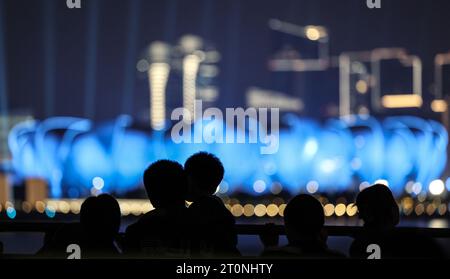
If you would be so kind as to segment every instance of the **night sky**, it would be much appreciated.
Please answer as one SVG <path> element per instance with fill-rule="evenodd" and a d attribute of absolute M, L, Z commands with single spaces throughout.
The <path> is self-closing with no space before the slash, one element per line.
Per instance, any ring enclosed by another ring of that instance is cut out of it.
<path fill-rule="evenodd" d="M 301 25 L 323 25 L 329 28 L 331 54 L 335 56 L 344 51 L 369 50 L 380 47 L 401 47 L 421 57 L 424 64 L 424 80 L 423 84 L 426 101 L 430 101 L 430 88 L 432 84 L 434 55 L 450 51 L 450 0 L 382 0 L 382 8 L 377 10 L 367 9 L 365 0 L 200 0 L 84 0 L 81 9 L 68 9 L 64 0 L 0 0 L 0 14 L 3 26 L 5 61 L 0 61 L 5 67 L 8 112 L 30 114 L 39 119 L 57 115 L 89 117 L 98 120 L 111 119 L 124 112 L 139 118 L 146 116 L 148 108 L 148 80 L 137 72 L 135 65 L 147 46 L 155 40 L 162 40 L 175 45 L 181 35 L 190 34 L 201 36 L 222 54 L 217 82 L 220 92 L 217 107 L 245 106 L 245 91 L 252 86 L 283 91 L 303 98 L 306 105 L 305 116 L 315 116 L 325 104 L 337 102 L 338 87 L 333 72 L 318 74 L 286 74 L 287 78 L 297 86 L 280 86 L 277 75 L 268 70 L 267 63 L 277 45 L 268 26 L 268 19 L 275 18 Z M 176 106 L 181 97 L 180 78 L 175 75 L 171 78 L 167 93 L 170 105 Z M 4 78 L 0 75 L 0 82 L 4 84 Z M 313 86 L 318 80 L 321 86 Z"/>

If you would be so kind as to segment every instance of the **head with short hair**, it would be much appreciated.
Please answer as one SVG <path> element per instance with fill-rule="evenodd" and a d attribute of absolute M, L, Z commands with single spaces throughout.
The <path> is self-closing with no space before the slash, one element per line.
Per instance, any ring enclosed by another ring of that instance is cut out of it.
<path fill-rule="evenodd" d="M 376 184 L 361 191 L 358 195 L 356 201 L 356 205 L 358 209 L 358 215 L 364 222 L 364 226 L 367 227 L 381 229 L 387 229 L 395 227 L 399 222 L 399 208 L 389 187 L 381 184 Z"/>
<path fill-rule="evenodd" d="M 319 236 L 324 225 L 325 218 L 322 204 L 317 199 L 310 195 L 300 194 L 293 198 L 287 205 L 284 211 L 284 221 L 289 242 L 295 242 L 304 239 L 317 239 Z"/>
<path fill-rule="evenodd" d="M 82 203 L 80 211 L 80 222 L 83 230 L 91 240 L 95 239 L 108 241 L 112 241 L 119 231 L 121 219 L 121 214 L 120 207 L 116 199 L 110 195 L 104 194 L 95 197 L 89 197 Z"/>
<path fill-rule="evenodd" d="M 185 199 L 187 188 L 187 180 L 182 165 L 174 161 L 166 160 L 160 160 L 150 165 L 145 171 L 143 180 L 145 188 L 150 201 L 155 208 L 166 208 L 185 207 Z"/>
<path fill-rule="evenodd" d="M 191 156 L 185 163 L 184 167 L 188 178 L 189 184 L 189 191 L 188 195 L 190 200 L 198 198 L 200 196 L 205 196 L 213 195 L 216 191 L 224 176 L 224 168 L 220 160 L 214 155 L 210 153 L 204 152 L 200 152 Z"/>

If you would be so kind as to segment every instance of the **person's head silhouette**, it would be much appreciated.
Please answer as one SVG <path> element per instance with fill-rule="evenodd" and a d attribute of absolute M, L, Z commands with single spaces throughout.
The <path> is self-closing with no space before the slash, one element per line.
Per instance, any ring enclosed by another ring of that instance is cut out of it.
<path fill-rule="evenodd" d="M 356 201 L 356 205 L 358 209 L 358 216 L 364 221 L 364 225 L 366 228 L 377 229 L 390 229 L 395 227 L 399 222 L 399 208 L 390 190 L 386 185 L 376 184 L 361 191 L 358 195 Z"/>
<path fill-rule="evenodd" d="M 193 155 L 186 161 L 184 166 L 188 179 L 189 188 L 188 199 L 192 201 L 202 196 L 210 196 L 215 193 L 224 176 L 224 168 L 220 160 L 215 155 L 204 152 L 200 152 Z"/>
<path fill-rule="evenodd" d="M 311 195 L 301 194 L 293 198 L 287 205 L 284 211 L 284 219 L 287 237 L 290 244 L 302 243 L 306 241 L 315 240 L 320 240 L 321 234 L 324 224 L 325 219 L 323 207 L 319 201 Z"/>
<path fill-rule="evenodd" d="M 148 167 L 144 173 L 144 177 L 143 179 L 147 194 L 153 206 L 158 209 L 159 208 L 168 209 L 185 207 L 185 199 L 187 188 L 187 180 L 182 165 L 176 162 L 168 160 L 159 160 Z"/>
<path fill-rule="evenodd" d="M 81 206 L 80 213 L 80 222 L 84 233 L 88 241 L 93 242 L 112 242 L 119 231 L 121 219 L 121 213 L 119 204 L 115 198 L 107 194 L 103 194 L 96 197 L 90 197 L 85 200 Z"/>

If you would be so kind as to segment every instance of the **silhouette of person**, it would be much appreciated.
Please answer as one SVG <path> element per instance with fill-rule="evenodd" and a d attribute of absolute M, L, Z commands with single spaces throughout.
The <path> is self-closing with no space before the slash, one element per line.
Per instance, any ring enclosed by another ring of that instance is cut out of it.
<path fill-rule="evenodd" d="M 191 252 L 197 257 L 223 256 L 228 257 L 241 255 L 237 249 L 237 235 L 234 218 L 230 212 L 224 205 L 221 199 L 215 195 L 216 191 L 224 176 L 224 169 L 222 163 L 215 155 L 204 152 L 200 152 L 193 155 L 186 161 L 184 166 L 188 181 L 188 191 L 187 200 L 192 202 L 188 209 L 189 214 L 192 226 L 190 233 L 191 237 Z"/>
<path fill-rule="evenodd" d="M 293 198 L 287 205 L 284 211 L 284 220 L 288 245 L 280 248 L 268 248 L 262 253 L 262 257 L 283 258 L 342 258 L 345 256 L 327 248 L 327 237 L 324 228 L 325 217 L 323 208 L 320 202 L 312 196 L 304 194 L 300 194 Z"/>
<path fill-rule="evenodd" d="M 377 184 L 365 189 L 358 194 L 356 201 L 356 205 L 358 209 L 358 216 L 364 223 L 362 232 L 356 236 L 350 248 L 350 256 L 354 258 L 366 258 L 370 255 L 367 249 L 369 245 L 374 244 L 379 245 L 382 258 L 440 258 L 444 256 L 441 250 L 433 239 L 416 232 L 401 232 L 395 229 L 400 220 L 399 213 L 399 208 L 391 191 L 387 186 L 381 184 Z"/>
<path fill-rule="evenodd" d="M 187 181 L 183 166 L 176 162 L 167 160 L 160 160 L 150 165 L 144 173 L 144 184 L 149 200 L 155 209 L 142 216 L 137 222 L 131 225 L 126 229 L 124 249 L 126 253 L 149 257 L 167 258 L 184 256 L 187 250 L 186 217 L 187 211 L 185 199 L 187 190 Z"/>
<path fill-rule="evenodd" d="M 120 227 L 121 219 L 121 213 L 119 204 L 115 198 L 107 194 L 103 194 L 95 197 L 90 197 L 85 200 L 81 206 L 80 213 L 80 221 L 82 233 L 82 242 L 80 246 L 81 248 L 83 258 L 90 257 L 113 257 L 119 255 L 120 253 L 115 243 Z"/>
<path fill-rule="evenodd" d="M 119 205 L 115 198 L 107 194 L 103 194 L 96 197 L 90 197 L 85 200 L 81 206 L 80 213 L 80 222 L 63 224 L 55 233 L 46 235 L 46 241 L 43 248 L 38 252 L 38 256 L 42 257 L 61 258 L 67 258 L 68 255 L 66 250 L 69 245 L 76 244 L 80 246 L 81 252 L 81 258 L 105 258 L 118 256 L 120 253 L 115 244 L 115 241 L 119 231 L 121 220 L 121 214 Z"/>

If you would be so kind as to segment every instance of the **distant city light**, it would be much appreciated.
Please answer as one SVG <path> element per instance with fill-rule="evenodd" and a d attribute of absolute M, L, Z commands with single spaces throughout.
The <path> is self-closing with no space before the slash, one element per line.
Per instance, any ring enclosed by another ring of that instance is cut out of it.
<path fill-rule="evenodd" d="M 414 183 L 412 187 L 412 191 L 414 194 L 419 195 L 421 192 L 423 187 L 421 183 L 419 182 L 415 182 L 417 183 Z"/>
<path fill-rule="evenodd" d="M 412 94 L 400 94 L 396 95 L 387 95 L 383 96 L 382 101 L 383 106 L 386 108 L 406 108 L 421 107 L 423 103 L 422 97 L 420 95 Z"/>
<path fill-rule="evenodd" d="M 104 178 L 99 177 L 95 177 L 94 179 L 93 177 L 92 183 L 93 187 L 98 190 L 102 190 L 104 187 L 105 183 L 103 179 Z"/>
<path fill-rule="evenodd" d="M 306 36 L 309 40 L 316 41 L 320 39 L 321 37 L 321 33 L 319 28 L 315 26 L 308 26 L 305 28 L 305 32 Z"/>
<path fill-rule="evenodd" d="M 311 194 L 315 194 L 319 189 L 319 185 L 317 181 L 310 181 L 307 185 L 306 187 L 307 191 Z"/>
<path fill-rule="evenodd" d="M 355 87 L 358 93 L 362 94 L 366 94 L 368 91 L 368 85 L 366 81 L 364 80 L 360 80 L 356 83 Z"/>
<path fill-rule="evenodd" d="M 254 191 L 257 193 L 263 193 L 266 189 L 266 184 L 265 182 L 261 180 L 258 180 L 254 182 L 253 187 Z"/>
<path fill-rule="evenodd" d="M 191 116 L 195 116 L 195 104 L 197 88 L 197 78 L 201 60 L 197 55 L 191 54 L 185 57 L 183 61 L 183 107 L 189 111 Z"/>
<path fill-rule="evenodd" d="M 149 82 L 150 86 L 150 113 L 151 125 L 153 129 L 157 130 L 161 130 L 165 127 L 166 113 L 166 89 L 167 83 L 169 76 L 170 68 L 169 64 L 165 63 L 161 63 L 152 63 L 149 68 L 148 73 Z"/>
<path fill-rule="evenodd" d="M 443 181 L 439 179 L 431 182 L 429 186 L 429 190 L 431 194 L 437 196 L 437 195 L 441 195 L 444 191 L 445 189 L 445 185 Z"/>
<path fill-rule="evenodd" d="M 447 102 L 444 100 L 435 100 L 431 102 L 431 107 L 434 112 L 441 113 L 446 112 L 448 108 Z"/>

